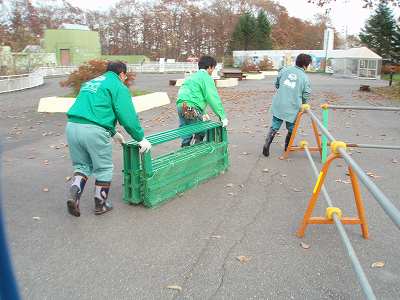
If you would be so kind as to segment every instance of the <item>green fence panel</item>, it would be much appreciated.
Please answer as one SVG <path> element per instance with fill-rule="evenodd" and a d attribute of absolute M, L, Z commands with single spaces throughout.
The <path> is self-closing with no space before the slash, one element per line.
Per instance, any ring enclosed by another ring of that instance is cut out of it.
<path fill-rule="evenodd" d="M 124 177 L 123 200 L 128 203 L 138 204 L 141 203 L 148 207 L 155 207 L 183 192 L 198 185 L 208 179 L 217 176 L 229 167 L 228 142 L 226 129 L 222 127 L 220 123 L 207 121 L 151 135 L 146 137 L 153 146 L 174 140 L 189 135 L 202 132 L 206 132 L 206 141 L 197 144 L 179 149 L 173 152 L 165 154 L 152 159 L 151 152 L 140 155 L 138 149 L 138 143 L 134 141 L 124 145 L 124 168 L 123 173 Z"/>

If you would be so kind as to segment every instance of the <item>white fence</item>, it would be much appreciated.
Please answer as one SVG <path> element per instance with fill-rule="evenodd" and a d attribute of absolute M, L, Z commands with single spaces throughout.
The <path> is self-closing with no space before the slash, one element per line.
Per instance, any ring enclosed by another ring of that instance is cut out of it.
<path fill-rule="evenodd" d="M 42 73 L 44 77 L 61 76 L 69 75 L 70 74 L 79 68 L 76 66 L 58 66 L 56 67 L 40 67 L 39 69 Z"/>
<path fill-rule="evenodd" d="M 44 84 L 44 77 L 59 76 L 63 76 L 71 74 L 71 73 L 79 68 L 76 66 L 58 66 L 56 67 L 41 67 L 32 73 L 26 74 L 6 76 L 0 76 L 0 93 L 15 91 L 31 88 Z M 133 64 L 127 64 L 128 71 L 139 73 L 160 73 L 193 72 L 198 69 L 197 63 L 185 62 L 176 62 L 174 63 L 155 63 Z"/>
<path fill-rule="evenodd" d="M 42 85 L 44 82 L 44 78 L 42 73 L 38 70 L 32 73 L 19 75 L 5 76 L 0 76 L 0 93 L 10 92 L 15 91 L 31 88 Z"/>
<path fill-rule="evenodd" d="M 0 93 L 16 91 L 27 89 L 42 85 L 44 82 L 44 77 L 59 76 L 63 76 L 68 75 L 74 71 L 78 68 L 76 66 L 61 66 L 57 67 L 40 67 L 35 71 L 31 73 L 27 74 L 14 75 L 8 76 L 0 76 Z"/>
<path fill-rule="evenodd" d="M 177 62 L 173 63 L 155 63 L 133 64 L 128 64 L 127 66 L 129 72 L 144 73 L 163 73 L 186 72 L 190 72 L 197 71 L 198 67 L 197 63 L 185 62 Z"/>

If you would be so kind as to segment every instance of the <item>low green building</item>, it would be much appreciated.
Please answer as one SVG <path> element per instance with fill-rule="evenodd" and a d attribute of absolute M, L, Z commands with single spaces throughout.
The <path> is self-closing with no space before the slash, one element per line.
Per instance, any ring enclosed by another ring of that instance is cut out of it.
<path fill-rule="evenodd" d="M 149 58 L 143 55 L 102 55 L 99 33 L 95 31 L 91 31 L 88 26 L 75 24 L 64 24 L 58 29 L 49 29 L 44 31 L 44 37 L 43 46 L 46 52 L 52 52 L 56 54 L 57 64 L 60 65 L 69 65 L 78 66 L 87 61 L 93 59 L 116 60 L 120 60 L 129 64 L 149 62 Z"/>
<path fill-rule="evenodd" d="M 52 52 L 56 54 L 57 62 L 60 65 L 79 65 L 86 61 L 101 57 L 101 49 L 99 33 L 94 31 L 90 31 L 87 26 L 72 24 L 64 24 L 58 29 L 51 29 L 45 30 L 44 37 L 44 47 L 46 52 Z"/>

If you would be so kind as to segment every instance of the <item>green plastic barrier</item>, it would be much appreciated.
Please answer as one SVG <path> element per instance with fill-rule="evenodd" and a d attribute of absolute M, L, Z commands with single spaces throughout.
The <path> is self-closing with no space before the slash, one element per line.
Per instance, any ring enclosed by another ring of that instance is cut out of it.
<path fill-rule="evenodd" d="M 325 163 L 327 158 L 328 151 L 327 146 L 327 138 L 323 133 L 322 135 L 322 154 L 321 159 L 322 163 Z M 324 107 L 326 108 L 322 108 L 322 120 L 324 127 L 328 129 L 328 121 L 329 111 L 328 107 Z"/>
<path fill-rule="evenodd" d="M 207 121 L 151 135 L 146 137 L 153 146 L 174 140 L 189 135 L 202 132 L 206 132 L 206 136 L 205 141 L 194 145 L 182 148 L 174 152 L 162 155 L 156 158 L 152 158 L 151 151 L 141 155 L 139 153 L 138 143 L 134 141 L 128 143 L 123 146 L 123 151 L 124 167 L 123 200 L 128 203 L 137 204 L 143 203 L 146 207 L 155 207 L 183 192 L 193 187 L 210 178 L 218 175 L 229 167 L 228 145 L 226 128 L 222 128 L 221 123 Z"/>

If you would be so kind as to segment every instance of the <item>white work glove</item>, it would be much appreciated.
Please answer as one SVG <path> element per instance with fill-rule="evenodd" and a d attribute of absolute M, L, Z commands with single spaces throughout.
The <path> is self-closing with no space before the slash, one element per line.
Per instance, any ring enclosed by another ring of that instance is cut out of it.
<path fill-rule="evenodd" d="M 227 127 L 228 123 L 228 119 L 226 118 L 221 120 L 222 123 L 222 127 Z"/>
<path fill-rule="evenodd" d="M 117 131 L 113 137 L 114 142 L 121 144 L 121 145 L 125 143 L 125 140 L 122 134 L 118 132 Z"/>
<path fill-rule="evenodd" d="M 204 121 L 206 121 L 210 120 L 210 116 L 208 114 L 204 114 L 202 117 L 203 122 Z"/>
<path fill-rule="evenodd" d="M 139 145 L 139 152 L 142 153 L 149 151 L 151 148 L 151 143 L 146 139 L 144 137 L 142 141 L 138 143 Z"/>

